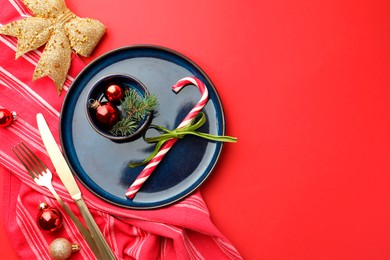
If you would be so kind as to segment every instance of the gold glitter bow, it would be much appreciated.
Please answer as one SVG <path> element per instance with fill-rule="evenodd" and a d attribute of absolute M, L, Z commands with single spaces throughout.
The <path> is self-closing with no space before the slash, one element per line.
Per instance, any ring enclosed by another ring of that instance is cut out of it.
<path fill-rule="evenodd" d="M 16 54 L 16 59 L 28 52 L 36 49 L 45 44 L 46 45 L 33 75 L 33 80 L 46 76 L 48 76 L 53 80 L 59 94 L 60 93 L 66 78 L 71 62 L 71 55 L 72 51 L 85 57 L 89 56 L 105 32 L 105 26 L 100 22 L 96 20 L 87 18 L 79 18 L 67 8 L 64 0 L 23 0 L 23 3 L 27 6 L 34 16 L 12 22 L 0 27 L 0 34 L 12 36 L 18 38 Z"/>

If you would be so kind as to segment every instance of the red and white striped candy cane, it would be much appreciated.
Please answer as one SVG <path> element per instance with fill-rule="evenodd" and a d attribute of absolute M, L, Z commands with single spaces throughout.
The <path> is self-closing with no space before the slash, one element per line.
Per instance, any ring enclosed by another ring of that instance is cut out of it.
<path fill-rule="evenodd" d="M 165 155 L 171 148 L 176 142 L 179 139 L 176 138 L 168 140 L 166 143 L 164 143 L 155 157 L 153 157 L 141 172 L 131 186 L 130 186 L 125 194 L 128 198 L 132 199 L 136 194 L 141 187 L 149 177 L 157 166 L 161 161 Z M 192 109 L 182 121 L 177 128 L 178 129 L 182 128 L 190 123 L 193 118 L 201 111 L 206 104 L 208 100 L 208 91 L 206 87 L 202 81 L 195 77 L 185 77 L 172 86 L 172 90 L 176 93 L 180 91 L 185 85 L 191 84 L 195 85 L 199 90 L 202 96 L 200 100 Z"/>

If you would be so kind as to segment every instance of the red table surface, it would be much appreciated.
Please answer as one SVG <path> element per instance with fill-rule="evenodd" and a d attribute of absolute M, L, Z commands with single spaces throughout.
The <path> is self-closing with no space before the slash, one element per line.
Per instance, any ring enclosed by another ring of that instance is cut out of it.
<path fill-rule="evenodd" d="M 68 7 L 81 17 L 93 17 L 103 22 L 108 28 L 104 38 L 87 63 L 104 53 L 118 47 L 141 43 L 161 45 L 182 53 L 197 63 L 212 79 L 221 97 L 226 116 L 227 134 L 239 137 L 238 144 L 225 144 L 219 164 L 201 190 L 215 224 L 236 247 L 245 259 L 390 259 L 390 191 L 390 4 L 388 0 L 321 1 L 253 0 L 141 1 L 67 0 Z M 11 259 L 17 258 L 6 237 L 2 221 L 0 232 L 1 253 Z"/>

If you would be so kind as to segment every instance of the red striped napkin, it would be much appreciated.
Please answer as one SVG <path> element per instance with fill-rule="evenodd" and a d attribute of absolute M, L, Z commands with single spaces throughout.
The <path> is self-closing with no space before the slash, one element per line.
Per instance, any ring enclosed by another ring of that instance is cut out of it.
<path fill-rule="evenodd" d="M 72 66 L 66 81 L 64 90 L 59 97 L 51 79 L 45 78 L 32 82 L 31 78 L 40 55 L 40 51 L 33 51 L 15 61 L 16 39 L 0 35 L 0 106 L 17 112 L 19 118 L 8 128 L 0 128 L 0 172 L 3 176 L 3 209 L 7 231 L 10 235 L 10 240 L 21 259 L 49 259 L 48 246 L 56 237 L 64 237 L 81 246 L 82 250 L 74 254 L 72 259 L 94 259 L 93 254 L 68 216 L 64 213 L 64 227 L 56 233 L 42 232 L 36 224 L 37 207 L 40 202 L 47 202 L 50 206 L 60 207 L 49 191 L 36 185 L 11 151 L 12 147 L 22 140 L 31 147 L 35 152 L 48 166 L 52 166 L 37 130 L 36 117 L 37 112 L 43 113 L 59 144 L 58 124 L 61 105 L 66 92 L 75 76 L 85 66 L 77 57 L 72 60 Z M 165 208 L 153 210 L 132 210 L 116 207 L 97 198 L 81 185 L 79 185 L 85 197 L 86 202 L 105 237 L 118 259 L 241 259 L 240 255 L 227 239 L 218 231 L 211 221 L 207 207 L 198 191 L 181 201 Z M 1 25 L 27 16 L 28 12 L 19 0 L 0 0 L 2 11 L 0 17 Z M 80 217 L 78 210 L 54 173 L 54 186 L 59 194 Z M 54 168 L 50 167 L 51 172 L 55 172 Z"/>

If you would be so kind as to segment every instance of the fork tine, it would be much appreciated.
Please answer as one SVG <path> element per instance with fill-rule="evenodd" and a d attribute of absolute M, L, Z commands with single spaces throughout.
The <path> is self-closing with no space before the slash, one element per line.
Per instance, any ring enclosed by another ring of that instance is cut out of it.
<path fill-rule="evenodd" d="M 15 145 L 12 149 L 12 150 L 18 158 L 20 161 L 24 166 L 30 175 L 33 179 L 37 177 L 36 176 L 35 174 L 30 168 L 27 164 L 27 162 L 25 158 L 21 152 L 18 145 Z"/>
<path fill-rule="evenodd" d="M 32 178 L 37 178 L 40 174 L 41 172 L 45 170 L 45 166 L 44 168 L 41 161 L 39 165 L 39 160 L 31 150 L 22 142 L 19 143 L 19 144 L 14 147 L 13 151 L 29 173 Z M 34 162 L 34 156 L 36 160 Z"/>
<path fill-rule="evenodd" d="M 44 171 L 48 168 L 47 167 L 43 162 L 43 161 L 38 158 L 30 149 L 27 145 L 22 142 L 20 143 L 23 145 L 22 149 L 27 153 L 25 154 L 30 154 L 30 158 L 35 164 L 39 170 Z M 27 149 L 28 152 L 26 152 Z M 24 150 L 25 148 L 26 150 Z M 32 155 L 32 159 L 31 157 Z"/>

